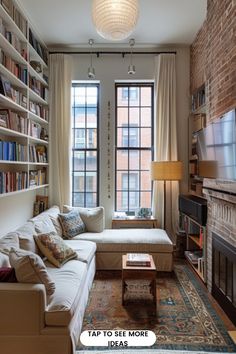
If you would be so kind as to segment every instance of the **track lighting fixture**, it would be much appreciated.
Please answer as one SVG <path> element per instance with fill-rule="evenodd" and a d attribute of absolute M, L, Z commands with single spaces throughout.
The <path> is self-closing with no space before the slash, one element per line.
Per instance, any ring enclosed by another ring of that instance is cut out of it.
<path fill-rule="evenodd" d="M 128 67 L 128 74 L 133 75 L 134 75 L 136 71 L 135 66 L 134 64 L 133 66 L 132 58 L 133 60 L 132 54 L 133 56 L 133 48 L 135 44 L 135 40 L 134 39 L 130 39 L 129 42 L 130 48 L 131 46 L 130 59 L 130 65 Z"/>
<path fill-rule="evenodd" d="M 90 79 L 94 79 L 95 77 L 95 70 L 92 64 L 92 47 L 94 43 L 94 40 L 93 39 L 89 39 L 88 44 L 89 44 L 91 48 L 90 57 L 90 65 L 88 69 L 88 78 Z"/>

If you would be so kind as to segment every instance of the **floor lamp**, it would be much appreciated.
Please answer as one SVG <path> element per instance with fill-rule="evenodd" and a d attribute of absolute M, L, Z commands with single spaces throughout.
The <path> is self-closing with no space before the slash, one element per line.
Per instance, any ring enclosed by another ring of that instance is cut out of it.
<path fill-rule="evenodd" d="M 179 181 L 182 179 L 183 165 L 181 161 L 153 161 L 151 164 L 151 180 L 157 180 L 164 181 L 164 229 L 166 229 L 166 181 Z"/>

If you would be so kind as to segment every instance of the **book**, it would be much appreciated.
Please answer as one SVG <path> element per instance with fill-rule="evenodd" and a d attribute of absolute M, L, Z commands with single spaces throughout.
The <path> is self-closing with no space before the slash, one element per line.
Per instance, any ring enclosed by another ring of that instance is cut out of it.
<path fill-rule="evenodd" d="M 127 256 L 127 260 L 126 265 L 129 266 L 147 266 L 147 267 L 151 266 L 151 258 L 149 254 L 139 253 L 128 253 Z"/>

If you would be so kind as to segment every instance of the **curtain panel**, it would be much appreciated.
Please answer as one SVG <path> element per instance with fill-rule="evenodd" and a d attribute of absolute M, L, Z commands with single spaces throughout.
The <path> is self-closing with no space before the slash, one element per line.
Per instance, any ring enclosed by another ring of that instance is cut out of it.
<path fill-rule="evenodd" d="M 155 100 L 156 120 L 154 124 L 154 161 L 178 161 L 177 146 L 177 134 L 176 111 L 176 65 L 175 61 L 176 57 L 174 54 L 159 54 L 155 59 Z M 174 234 L 178 224 L 178 205 L 179 183 L 174 181 L 175 182 L 167 182 L 166 199 L 166 229 L 170 236 Z M 153 186 L 153 214 L 158 220 L 160 227 L 164 228 L 164 182 L 160 181 L 154 181 Z"/>
<path fill-rule="evenodd" d="M 71 194 L 70 180 L 71 142 L 71 86 L 72 74 L 71 70 L 72 66 L 72 59 L 70 55 L 58 54 L 50 54 L 50 73 L 49 77 L 50 93 L 50 112 L 51 140 L 52 142 L 50 150 L 50 167 L 49 171 L 50 195 L 50 204 L 57 204 L 61 209 L 64 204 L 70 204 Z"/>

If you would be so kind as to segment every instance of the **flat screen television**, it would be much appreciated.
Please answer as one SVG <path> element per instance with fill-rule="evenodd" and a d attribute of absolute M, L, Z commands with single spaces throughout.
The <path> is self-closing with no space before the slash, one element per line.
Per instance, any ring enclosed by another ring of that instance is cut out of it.
<path fill-rule="evenodd" d="M 209 125 L 198 133 L 197 146 L 197 151 L 199 159 L 199 175 L 202 177 L 206 177 L 224 180 L 236 181 L 236 118 L 235 109 L 226 113 L 219 119 Z"/>

